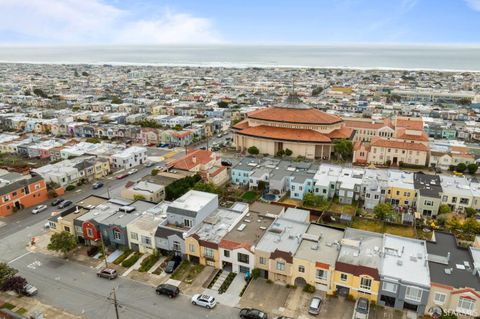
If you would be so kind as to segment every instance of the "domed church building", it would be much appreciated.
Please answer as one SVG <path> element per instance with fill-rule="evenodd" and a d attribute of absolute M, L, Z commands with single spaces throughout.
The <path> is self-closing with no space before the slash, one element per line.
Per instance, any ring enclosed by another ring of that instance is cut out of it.
<path fill-rule="evenodd" d="M 338 116 L 326 113 L 305 104 L 295 95 L 290 95 L 282 104 L 253 111 L 247 114 L 247 118 L 234 126 L 234 140 L 237 151 L 246 152 L 249 147 L 256 146 L 262 154 L 276 155 L 279 151 L 288 149 L 292 151 L 292 157 L 303 156 L 309 159 L 329 159 L 334 150 L 333 143 L 335 139 L 352 139 L 354 133 L 353 129 L 346 127 L 342 119 Z"/>

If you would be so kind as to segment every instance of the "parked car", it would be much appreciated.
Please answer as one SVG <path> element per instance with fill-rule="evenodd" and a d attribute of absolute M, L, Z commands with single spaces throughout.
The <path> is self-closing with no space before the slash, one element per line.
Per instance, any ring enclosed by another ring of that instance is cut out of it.
<path fill-rule="evenodd" d="M 23 288 L 22 291 L 24 295 L 29 296 L 33 296 L 37 294 L 38 293 L 38 289 L 34 286 L 30 284 L 27 283 Z"/>
<path fill-rule="evenodd" d="M 367 319 L 369 315 L 369 303 L 368 299 L 362 297 L 362 298 L 357 299 L 354 312 L 353 319 Z"/>
<path fill-rule="evenodd" d="M 97 272 L 97 276 L 102 278 L 106 278 L 110 280 L 117 278 L 118 275 L 116 270 L 111 268 L 104 268 Z"/>
<path fill-rule="evenodd" d="M 124 173 L 119 175 L 115 178 L 118 179 L 122 179 L 130 175 L 128 173 Z"/>
<path fill-rule="evenodd" d="M 170 260 L 167 264 L 165 268 L 165 272 L 168 273 L 173 273 L 178 266 L 180 262 L 177 258 L 176 260 Z"/>
<path fill-rule="evenodd" d="M 169 146 L 167 144 L 161 143 L 158 145 L 158 147 L 163 148 Z"/>
<path fill-rule="evenodd" d="M 128 171 L 128 175 L 131 175 L 139 171 L 137 170 L 139 169 L 134 168 Z"/>
<path fill-rule="evenodd" d="M 309 306 L 308 313 L 313 315 L 317 315 L 321 312 L 320 311 L 322 300 L 320 297 L 313 297 L 311 301 Z"/>
<path fill-rule="evenodd" d="M 146 164 L 145 162 L 145 167 L 151 167 L 155 164 L 152 162 L 147 162 Z"/>
<path fill-rule="evenodd" d="M 215 307 L 217 302 L 216 301 L 214 297 L 207 295 L 196 294 L 192 297 L 191 301 L 193 305 L 196 305 L 204 307 L 208 309 L 211 309 Z"/>
<path fill-rule="evenodd" d="M 165 295 L 171 298 L 173 298 L 177 296 L 180 292 L 179 288 L 175 286 L 168 284 L 160 284 L 156 289 L 156 293 L 159 295 Z"/>
<path fill-rule="evenodd" d="M 97 182 L 95 182 L 92 186 L 93 189 L 98 189 L 104 186 L 104 183 L 99 181 Z"/>
<path fill-rule="evenodd" d="M 53 200 L 51 204 L 52 206 L 56 206 L 60 204 L 60 203 L 64 201 L 64 199 L 62 198 L 57 198 Z"/>
<path fill-rule="evenodd" d="M 65 200 L 63 201 L 56 207 L 61 208 L 65 208 L 71 205 L 72 203 L 73 202 L 69 200 Z"/>
<path fill-rule="evenodd" d="M 204 146 L 200 147 L 200 150 L 206 150 L 208 149 Z"/>
<path fill-rule="evenodd" d="M 32 210 L 32 214 L 37 214 L 47 209 L 49 207 L 46 205 L 39 205 L 37 206 Z"/>
<path fill-rule="evenodd" d="M 222 160 L 221 163 L 221 165 L 225 166 L 230 167 L 232 166 L 232 162 L 228 160 Z"/>
<path fill-rule="evenodd" d="M 252 308 L 242 308 L 240 312 L 240 318 L 245 319 L 267 319 L 267 314 L 260 310 Z"/>

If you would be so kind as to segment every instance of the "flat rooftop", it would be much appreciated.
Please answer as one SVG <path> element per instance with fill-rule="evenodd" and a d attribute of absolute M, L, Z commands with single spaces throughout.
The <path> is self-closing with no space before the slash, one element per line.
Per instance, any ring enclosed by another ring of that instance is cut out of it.
<path fill-rule="evenodd" d="M 302 237 L 301 243 L 297 250 L 295 257 L 312 262 L 319 262 L 326 263 L 330 265 L 335 265 L 339 253 L 336 242 L 340 242 L 344 235 L 344 231 L 331 228 L 315 224 L 310 224 L 310 225 L 306 232 Z"/>
<path fill-rule="evenodd" d="M 425 286 L 430 286 L 430 275 L 427 260 L 427 256 L 426 241 L 386 234 L 384 236 L 384 245 L 383 249 L 384 255 L 380 272 L 382 276 L 401 280 L 403 282 Z"/>
<path fill-rule="evenodd" d="M 381 234 L 351 228 L 347 228 L 344 234 L 344 238 L 340 241 L 341 247 L 337 261 L 351 265 L 363 266 L 379 270 L 381 261 L 380 252 L 382 251 L 383 243 L 383 235 Z"/>
<path fill-rule="evenodd" d="M 198 211 L 200 210 L 213 200 L 217 199 L 218 195 L 205 192 L 196 191 L 194 190 L 190 190 L 185 194 L 171 203 L 170 207 L 186 210 L 193 211 Z"/>
<path fill-rule="evenodd" d="M 230 210 L 229 209 L 219 208 L 204 219 L 202 223 L 196 229 L 194 233 L 198 236 L 200 240 L 218 244 L 229 230 L 232 225 L 238 221 L 242 214 L 242 212 Z"/>

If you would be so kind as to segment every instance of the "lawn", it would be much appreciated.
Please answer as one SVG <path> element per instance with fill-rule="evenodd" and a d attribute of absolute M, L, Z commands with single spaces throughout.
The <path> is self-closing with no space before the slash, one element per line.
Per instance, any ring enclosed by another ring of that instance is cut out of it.
<path fill-rule="evenodd" d="M 409 226 L 393 225 L 385 225 L 385 233 L 388 233 L 394 235 L 413 238 L 415 237 L 415 232 L 413 228 L 414 227 Z"/>
<path fill-rule="evenodd" d="M 146 272 L 151 269 L 150 268 L 154 266 L 157 261 L 159 260 L 160 256 L 155 254 L 147 257 L 143 260 L 139 269 L 139 272 Z"/>
<path fill-rule="evenodd" d="M 247 191 L 242 195 L 242 199 L 246 202 L 254 202 L 252 201 L 256 200 L 257 196 L 256 192 L 252 191 Z"/>
<path fill-rule="evenodd" d="M 354 218 L 351 227 L 354 228 L 369 231 L 381 233 L 383 233 L 384 227 L 383 221 L 379 221 L 375 220 Z"/>
<path fill-rule="evenodd" d="M 329 209 L 328 210 L 333 213 L 338 214 L 347 214 L 353 216 L 355 216 L 356 209 L 355 207 L 351 205 L 347 205 L 341 204 L 334 202 L 332 202 Z"/>
<path fill-rule="evenodd" d="M 286 198 L 282 200 L 279 202 L 290 205 L 294 205 L 294 206 L 298 207 L 302 206 L 302 201 L 300 200 L 288 198 Z"/>
<path fill-rule="evenodd" d="M 193 264 L 186 260 L 182 261 L 182 262 L 171 276 L 171 279 L 179 280 L 184 282 L 188 284 L 191 284 L 196 277 L 204 268 L 204 266 L 199 264 Z"/>

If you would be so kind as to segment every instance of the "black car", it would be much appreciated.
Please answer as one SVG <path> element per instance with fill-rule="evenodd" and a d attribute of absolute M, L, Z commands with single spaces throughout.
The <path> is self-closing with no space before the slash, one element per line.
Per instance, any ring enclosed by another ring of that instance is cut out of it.
<path fill-rule="evenodd" d="M 230 167 L 232 166 L 232 162 L 228 160 L 222 160 L 221 163 L 221 165 L 225 166 Z"/>
<path fill-rule="evenodd" d="M 62 198 L 57 198 L 53 200 L 51 204 L 52 206 L 56 206 L 63 202 L 65 200 Z"/>
<path fill-rule="evenodd" d="M 168 284 L 160 284 L 156 289 L 156 293 L 159 295 L 165 295 L 169 297 L 169 298 L 173 298 L 177 296 L 180 292 L 179 288 L 175 286 Z"/>
<path fill-rule="evenodd" d="M 65 200 L 61 202 L 58 206 L 58 208 L 65 208 L 71 205 L 72 203 L 73 202 L 69 200 Z"/>
<path fill-rule="evenodd" d="M 95 182 L 92 186 L 93 189 L 98 189 L 104 186 L 103 182 L 102 182 L 98 181 L 100 182 Z"/>
<path fill-rule="evenodd" d="M 240 318 L 245 319 L 267 319 L 267 314 L 260 310 L 252 308 L 242 308 L 240 312 Z"/>

